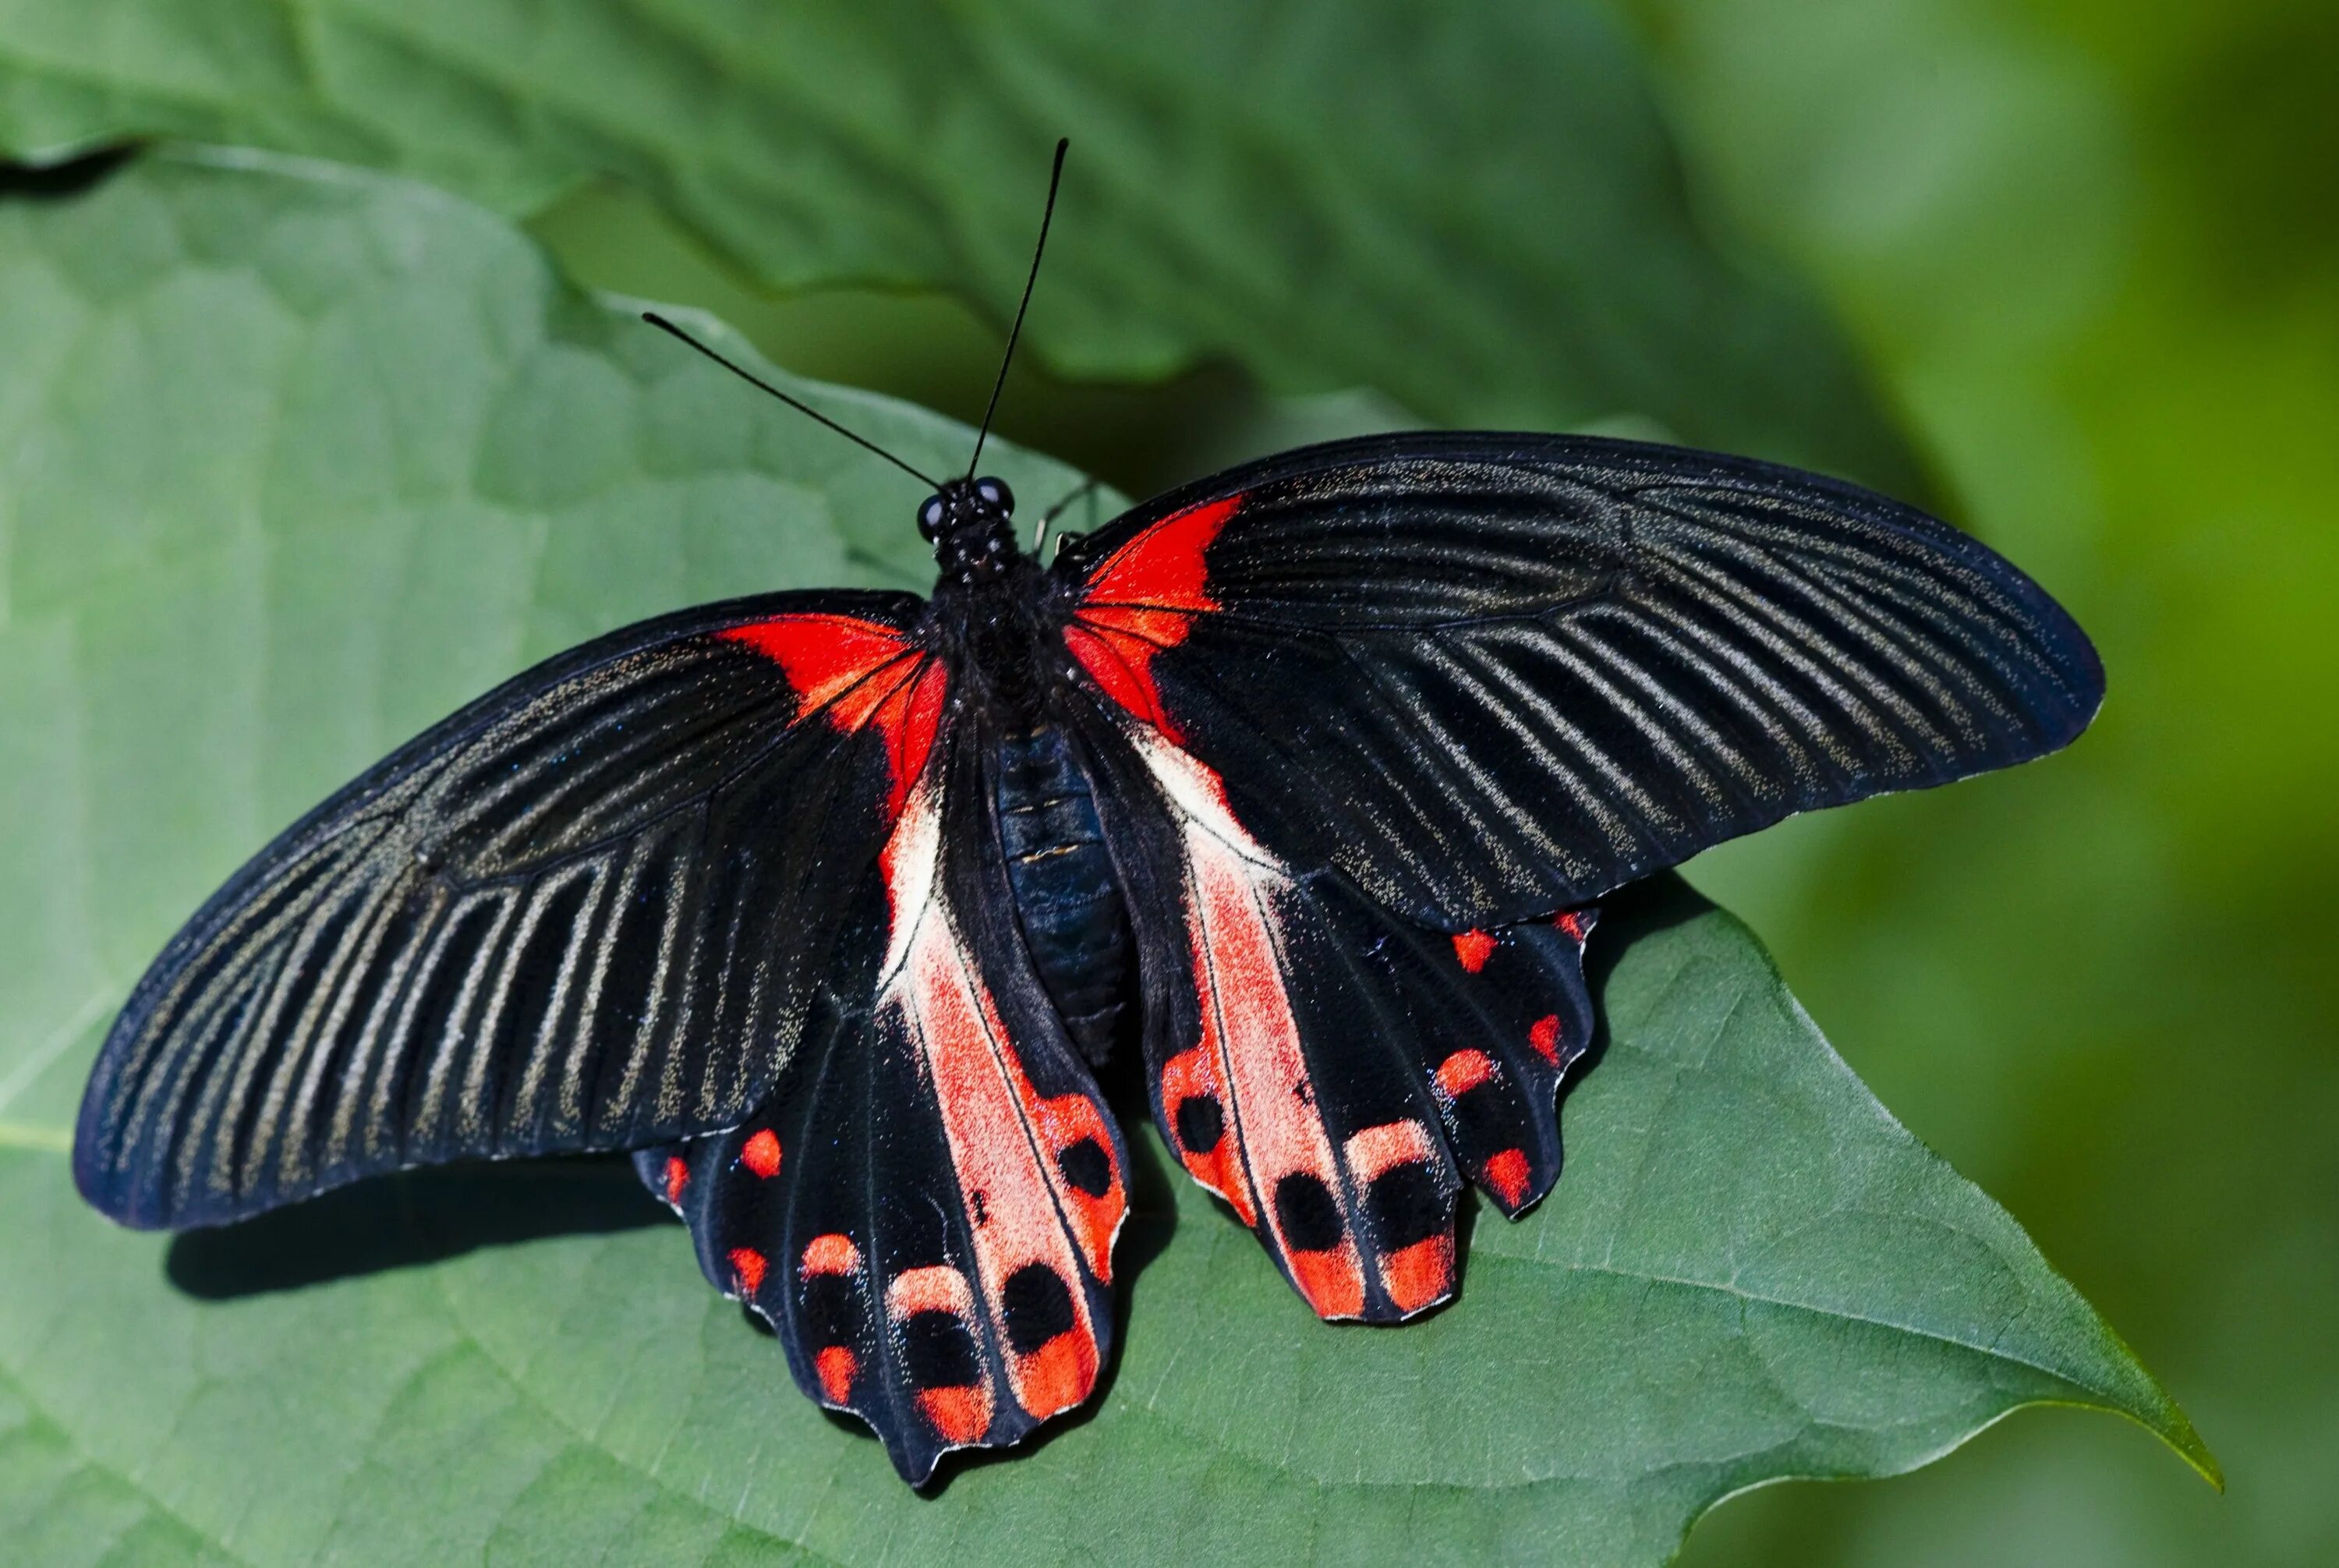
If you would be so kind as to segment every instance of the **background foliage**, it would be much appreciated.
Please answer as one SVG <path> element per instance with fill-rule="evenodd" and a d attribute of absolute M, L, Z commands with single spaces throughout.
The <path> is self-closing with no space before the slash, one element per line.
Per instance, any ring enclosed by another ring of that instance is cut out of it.
<path fill-rule="evenodd" d="M 585 281 L 715 305 L 788 365 L 966 413 L 978 403 L 1049 133 L 1078 140 L 1064 243 L 1032 328 L 1056 371 L 1120 379 L 1109 392 L 1022 375 L 1007 429 L 1135 488 L 1303 435 L 1405 421 L 1624 424 L 1827 466 L 1925 494 L 2046 580 L 2098 636 L 2113 702 L 2088 742 L 2051 766 L 1792 824 L 1692 868 L 1772 942 L 1805 1000 L 1902 1119 L 2008 1205 L 2185 1399 L 2237 1480 L 2222 1501 L 2117 1424 L 2027 1416 L 1916 1478 L 1861 1488 L 1776 1488 L 1720 1512 L 1692 1539 L 1692 1561 L 2303 1562 L 2339 1554 L 2339 1366 L 2326 1346 L 2339 1307 L 2332 933 L 2328 611 L 2339 544 L 2321 470 L 2339 403 L 2339 229 L 2314 193 L 2332 160 L 2333 23 L 2305 2 L 2143 12 L 2101 4 L 1641 2 L 1623 13 L 1526 6 L 1465 23 L 1289 5 L 1250 31 L 1111 34 L 1044 5 L 901 14 L 857 41 L 812 19 L 755 30 L 749 5 L 577 5 L 607 27 L 571 54 L 517 34 L 450 49 L 431 29 L 459 8 L 332 3 L 86 7 L 22 0 L 0 14 L 0 146 L 30 156 L 154 131 L 250 142 L 412 170 L 524 217 Z M 865 205 L 833 231 L 765 221 L 794 200 L 823 212 L 849 195 Z M 873 282 L 957 290 L 771 298 L 771 284 Z M 666 72 L 646 104 L 605 92 L 614 60 Z M 855 72 L 807 69 L 850 44 Z"/>

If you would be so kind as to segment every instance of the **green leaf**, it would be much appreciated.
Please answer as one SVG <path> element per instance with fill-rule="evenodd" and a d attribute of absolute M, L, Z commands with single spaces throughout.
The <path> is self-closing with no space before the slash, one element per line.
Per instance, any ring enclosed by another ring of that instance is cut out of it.
<path fill-rule="evenodd" d="M 873 282 L 951 289 L 994 313 L 1014 301 L 1029 255 L 1048 146 L 1063 133 L 1076 148 L 1027 340 L 1059 369 L 1084 378 L 1150 379 L 1212 356 L 1234 360 L 1284 390 L 1375 387 L 1431 422 L 1548 429 L 1635 414 L 1690 441 L 1846 471 L 1907 494 L 1916 471 L 1825 317 L 1797 290 L 1725 254 L 1696 221 L 1642 70 L 1603 10 L 1582 0 L 1530 6 L 1425 8 L 1398 0 L 1317 0 L 1261 9 L 1238 0 L 1018 1 L 973 8 L 932 0 L 771 5 L 720 0 L 310 0 L 19 1 L 0 58 L 0 148 L 35 157 L 129 135 L 161 133 L 271 147 L 405 171 L 514 212 L 533 210 L 587 177 L 608 174 L 646 191 L 766 286 Z"/>
<path fill-rule="evenodd" d="M 397 739 L 523 661 L 629 616 L 729 591 L 912 571 L 913 486 L 833 437 L 762 401 L 617 310 L 577 296 L 499 219 L 417 187 L 251 158 L 143 161 L 77 200 L 0 202 L 0 1537 L 35 1560 L 750 1562 L 797 1553 L 840 1560 L 1539 1559 L 1655 1563 L 1714 1500 L 1784 1475 L 1882 1475 L 1926 1462 L 2021 1404 L 2063 1401 L 2127 1414 L 2215 1474 L 2184 1415 L 2006 1215 L 1899 1128 L 1826 1045 L 1746 930 L 1666 877 L 1619 901 L 1596 940 L 1604 1051 L 1564 1108 L 1570 1166 L 1553 1198 L 1516 1226 L 1480 1212 L 1457 1304 L 1394 1332 L 1318 1324 L 1244 1235 L 1140 1137 L 1122 1355 L 1092 1413 L 921 1498 L 901 1485 L 875 1444 L 796 1394 L 775 1346 L 701 1281 L 684 1237 L 614 1163 L 579 1161 L 406 1175 L 231 1228 L 173 1239 L 115 1230 L 74 1197 L 64 1153 L 74 1100 L 108 1011 L 176 922 L 268 833 Z M 949 462 L 968 434 L 914 409 L 796 384 L 914 462 Z M 1000 466 L 1027 497 L 1069 488 L 1071 476 L 1011 450 Z"/>

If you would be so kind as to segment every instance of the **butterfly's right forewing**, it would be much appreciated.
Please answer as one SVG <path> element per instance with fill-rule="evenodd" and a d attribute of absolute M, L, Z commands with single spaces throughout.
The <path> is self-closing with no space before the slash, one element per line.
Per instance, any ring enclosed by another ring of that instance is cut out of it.
<path fill-rule="evenodd" d="M 1247 830 L 1297 867 L 1337 866 L 1383 905 L 1447 931 L 1505 923 L 1576 903 L 1794 813 L 1946 782 L 2051 752 L 2082 731 L 2103 696 L 2095 651 L 2064 610 L 2010 564 L 1940 521 L 1852 486 L 1740 459 L 1589 438 L 1427 432 L 1310 448 L 1240 467 L 1144 505 L 1086 540 L 1058 575 L 1071 600 L 1066 649 L 1099 691 L 1214 771 Z"/>

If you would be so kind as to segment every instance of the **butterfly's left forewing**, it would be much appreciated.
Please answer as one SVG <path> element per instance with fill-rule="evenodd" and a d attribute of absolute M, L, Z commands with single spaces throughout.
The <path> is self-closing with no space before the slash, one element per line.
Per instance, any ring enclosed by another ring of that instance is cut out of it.
<path fill-rule="evenodd" d="M 1022 952 L 982 785 L 983 747 L 952 745 L 909 793 L 876 872 L 861 892 L 853 950 L 867 961 L 839 970 L 824 1001 L 820 1031 L 766 1103 L 732 1131 L 637 1154 L 642 1179 L 688 1219 L 706 1276 L 776 1326 L 799 1386 L 820 1403 L 856 1414 L 878 1432 L 904 1477 L 922 1482 L 948 1448 L 1010 1444 L 1090 1395 L 1110 1344 L 1111 1247 L 1126 1210 L 1126 1159 L 1119 1133 Z"/>
<path fill-rule="evenodd" d="M 74 1164 L 80 1188 L 102 1210 L 136 1226 L 183 1226 L 229 1221 L 371 1173 L 449 1159 L 617 1148 L 729 1125 L 761 1099 L 797 1047 L 849 893 L 873 862 L 941 725 L 944 674 L 915 637 L 919 602 L 903 595 L 782 594 L 702 607 L 619 631 L 522 674 L 402 747 L 257 854 L 175 937 L 133 991 L 103 1047 L 82 1106 Z"/>

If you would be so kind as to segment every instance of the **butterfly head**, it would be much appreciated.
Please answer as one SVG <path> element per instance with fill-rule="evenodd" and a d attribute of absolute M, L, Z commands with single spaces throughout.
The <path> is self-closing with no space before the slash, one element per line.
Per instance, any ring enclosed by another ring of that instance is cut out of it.
<path fill-rule="evenodd" d="M 1002 576 L 1020 556 L 1012 518 L 1014 497 L 1004 481 L 988 476 L 953 479 L 941 486 L 917 510 L 917 526 L 922 536 L 933 547 L 936 560 L 944 576 L 969 585 Z"/>

